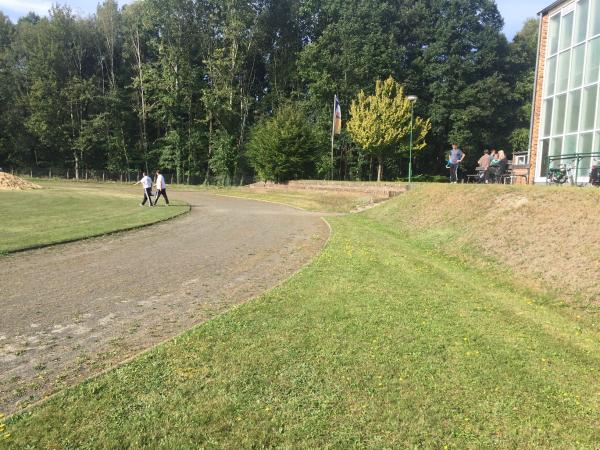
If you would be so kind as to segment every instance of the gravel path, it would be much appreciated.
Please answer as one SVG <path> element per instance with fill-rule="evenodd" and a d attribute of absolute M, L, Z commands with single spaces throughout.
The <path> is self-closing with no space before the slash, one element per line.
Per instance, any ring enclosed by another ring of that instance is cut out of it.
<path fill-rule="evenodd" d="M 172 192 L 172 197 L 189 202 L 192 206 L 191 212 L 179 218 L 139 230 L 18 254 L 0 259 L 0 412 L 12 413 L 56 391 L 125 360 L 135 354 L 258 294 L 288 277 L 311 259 L 323 245 L 329 233 L 327 226 L 317 215 L 274 204 L 216 196 L 194 192 Z"/>

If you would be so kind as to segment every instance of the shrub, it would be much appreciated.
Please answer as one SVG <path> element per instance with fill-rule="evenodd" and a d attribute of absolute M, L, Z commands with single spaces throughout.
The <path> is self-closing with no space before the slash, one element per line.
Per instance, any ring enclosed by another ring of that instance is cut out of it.
<path fill-rule="evenodd" d="M 316 168 L 318 141 L 314 127 L 300 109 L 290 103 L 281 107 L 274 116 L 263 120 L 253 127 L 248 144 L 248 157 L 251 165 L 256 171 L 259 178 L 265 181 L 285 182 L 289 180 L 314 177 Z"/>

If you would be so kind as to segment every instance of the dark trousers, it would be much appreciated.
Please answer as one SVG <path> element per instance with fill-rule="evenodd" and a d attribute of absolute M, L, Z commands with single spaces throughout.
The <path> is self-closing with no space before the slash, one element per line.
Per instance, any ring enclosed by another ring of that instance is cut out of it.
<path fill-rule="evenodd" d="M 502 171 L 501 167 L 497 166 L 490 166 L 486 172 L 486 179 L 489 183 L 490 180 L 493 183 L 499 183 L 501 180 Z"/>
<path fill-rule="evenodd" d="M 459 164 L 452 164 L 451 162 L 450 167 L 450 182 L 455 182 L 458 180 L 457 173 L 458 168 Z"/>
<path fill-rule="evenodd" d="M 166 187 L 165 189 L 157 190 L 156 198 L 155 199 L 154 204 L 156 205 L 161 195 L 163 196 L 167 205 L 169 205 L 169 202 L 166 191 Z"/>
<path fill-rule="evenodd" d="M 153 206 L 153 203 L 151 197 L 152 192 L 152 188 L 145 188 L 144 191 L 144 197 L 142 203 L 142 205 L 145 205 L 147 200 L 149 202 L 150 206 Z"/>

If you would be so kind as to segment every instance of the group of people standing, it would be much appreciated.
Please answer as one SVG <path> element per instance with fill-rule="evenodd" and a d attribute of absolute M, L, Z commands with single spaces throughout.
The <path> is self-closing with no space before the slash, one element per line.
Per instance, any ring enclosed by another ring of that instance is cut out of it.
<path fill-rule="evenodd" d="M 478 165 L 481 169 L 480 176 L 481 181 L 485 183 L 495 182 L 499 182 L 502 176 L 506 171 L 508 164 L 508 158 L 503 150 L 498 151 L 494 149 L 490 151 L 486 149 L 481 157 L 478 161 Z"/>
<path fill-rule="evenodd" d="M 502 175 L 505 173 L 508 166 L 508 158 L 503 150 L 498 151 L 493 148 L 491 151 L 486 149 L 478 161 L 478 165 L 480 172 L 480 182 L 488 183 L 500 181 Z M 452 144 L 452 148 L 448 155 L 447 168 L 450 169 L 450 183 L 458 183 L 458 168 L 463 161 L 466 155 L 456 144 Z"/>
<path fill-rule="evenodd" d="M 161 195 L 163 196 L 167 206 L 169 206 L 169 202 L 166 191 L 166 184 L 164 175 L 161 174 L 160 170 L 156 170 L 156 178 L 154 182 L 150 176 L 146 172 L 142 172 L 142 178 L 137 182 L 133 185 L 141 184 L 144 190 L 144 196 L 140 206 L 144 206 L 148 202 L 149 207 L 156 205 Z M 154 183 L 156 187 L 156 194 L 153 194 L 152 189 Z M 153 203 L 152 199 L 153 195 L 156 197 Z"/>

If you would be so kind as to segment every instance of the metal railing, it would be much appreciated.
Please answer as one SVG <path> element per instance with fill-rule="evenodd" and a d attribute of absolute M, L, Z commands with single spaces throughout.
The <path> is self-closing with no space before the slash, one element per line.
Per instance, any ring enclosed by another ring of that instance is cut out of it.
<path fill-rule="evenodd" d="M 586 184 L 589 180 L 589 175 L 594 161 L 600 160 L 600 152 L 588 152 L 584 153 L 574 153 L 557 156 L 548 156 L 545 165 L 545 176 L 550 173 L 551 169 L 557 169 L 563 166 L 566 170 L 571 172 L 572 182 L 574 184 Z"/>

